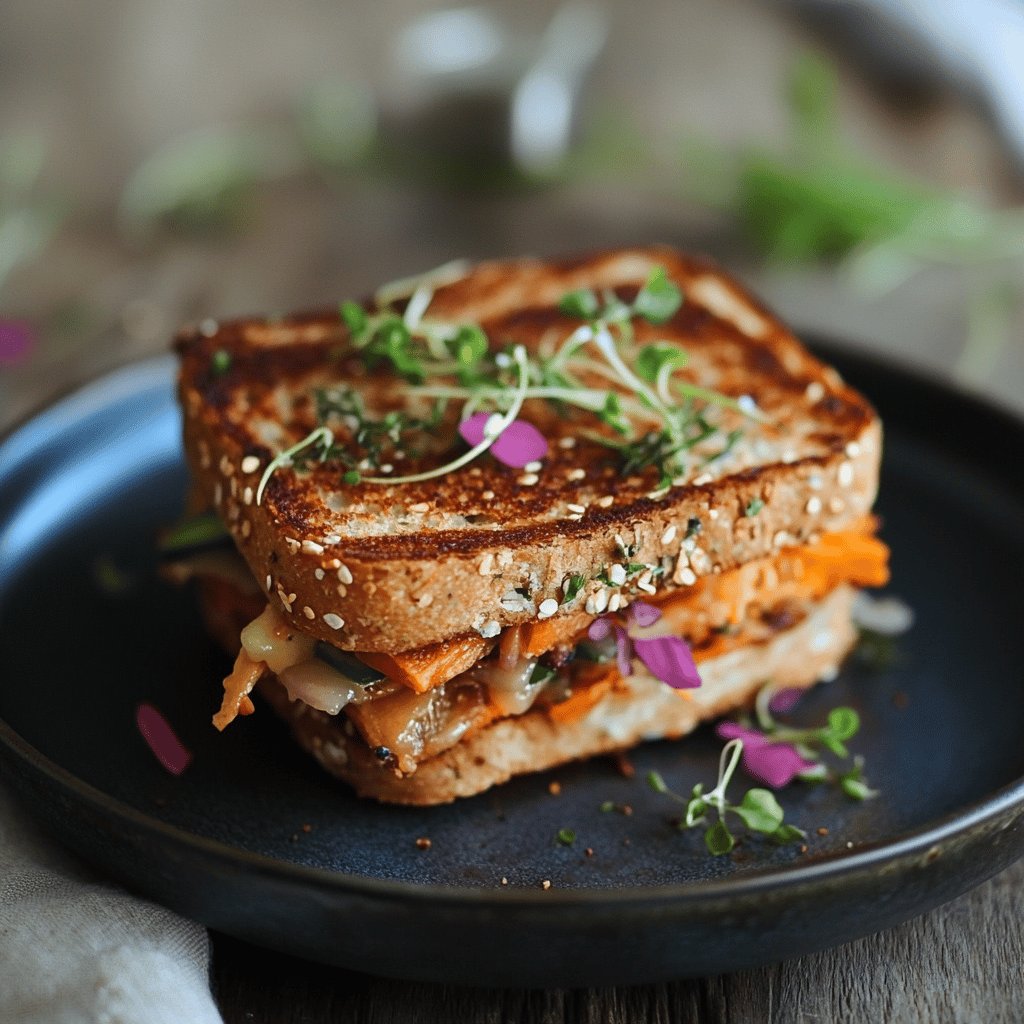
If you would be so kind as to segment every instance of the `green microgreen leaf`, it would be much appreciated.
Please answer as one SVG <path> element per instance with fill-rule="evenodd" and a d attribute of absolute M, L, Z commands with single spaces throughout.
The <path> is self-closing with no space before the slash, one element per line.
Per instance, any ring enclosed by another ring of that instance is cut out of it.
<path fill-rule="evenodd" d="M 806 833 L 796 826 L 789 824 L 782 824 L 773 832 L 769 834 L 768 838 L 779 845 L 783 845 L 794 842 L 800 842 L 806 838 Z"/>
<path fill-rule="evenodd" d="M 615 803 L 612 801 L 603 801 L 598 809 L 603 813 L 609 813 L 615 810 Z"/>
<path fill-rule="evenodd" d="M 576 834 L 574 830 L 566 828 L 561 828 L 556 835 L 556 839 L 559 844 L 565 846 L 572 846 L 576 840 Z"/>
<path fill-rule="evenodd" d="M 706 846 L 710 854 L 717 857 L 728 853 L 735 847 L 735 840 L 724 820 L 720 819 L 707 829 L 704 836 Z"/>
<path fill-rule="evenodd" d="M 680 368 L 686 365 L 688 358 L 685 351 L 676 346 L 663 343 L 658 343 L 645 346 L 639 351 L 636 362 L 636 372 L 643 379 L 651 383 L 656 383 L 664 367 Z"/>
<path fill-rule="evenodd" d="M 781 826 L 785 813 L 770 790 L 755 788 L 747 791 L 739 805 L 729 807 L 729 809 L 738 815 L 750 830 L 765 833 L 773 833 Z"/>
<path fill-rule="evenodd" d="M 652 770 L 647 773 L 646 779 L 649 787 L 656 792 L 661 793 L 668 793 L 669 789 L 660 773 L 655 770 Z"/>
<path fill-rule="evenodd" d="M 827 719 L 829 728 L 834 738 L 841 741 L 849 740 L 858 732 L 860 725 L 859 715 L 853 708 L 843 706 L 835 708 L 830 711 Z"/>
<path fill-rule="evenodd" d="M 341 318 L 353 336 L 361 336 L 368 326 L 368 318 L 365 310 L 357 303 L 347 299 L 340 304 L 340 314 Z"/>
<path fill-rule="evenodd" d="M 558 309 L 566 316 L 587 320 L 595 319 L 601 308 L 597 295 L 590 289 L 581 289 L 565 294 L 559 302 Z"/>
<path fill-rule="evenodd" d="M 682 304 L 683 298 L 679 288 L 669 278 L 664 267 L 656 267 L 650 274 L 633 303 L 633 310 L 635 314 L 653 324 L 663 324 L 669 321 Z"/>

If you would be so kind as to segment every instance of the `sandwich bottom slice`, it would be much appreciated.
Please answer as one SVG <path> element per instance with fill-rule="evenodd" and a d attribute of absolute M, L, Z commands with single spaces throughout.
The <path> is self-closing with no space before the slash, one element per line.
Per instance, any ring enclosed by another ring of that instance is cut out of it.
<path fill-rule="evenodd" d="M 233 655 L 243 647 L 225 684 L 224 704 L 214 722 L 220 727 L 254 709 L 247 695 L 257 683 L 263 699 L 289 723 L 297 741 L 330 773 L 350 783 L 359 795 L 393 803 L 431 805 L 477 794 L 516 775 L 535 772 L 591 756 L 629 749 L 644 740 L 682 737 L 702 722 L 750 704 L 762 686 L 803 688 L 833 676 L 856 640 L 850 612 L 858 588 L 886 583 L 888 548 L 872 534 L 876 523 L 870 517 L 840 533 L 824 534 L 811 543 L 752 561 L 655 602 L 659 614 L 655 623 L 629 626 L 629 637 L 684 636 L 699 670 L 700 686 L 676 690 L 651 674 L 638 658 L 622 657 L 623 629 L 617 653 L 614 634 L 596 643 L 586 630 L 594 616 L 509 628 L 489 643 L 474 635 L 400 655 L 352 654 L 302 636 L 252 588 L 244 586 L 245 572 L 219 571 L 209 563 L 196 567 L 204 618 L 212 635 Z"/>

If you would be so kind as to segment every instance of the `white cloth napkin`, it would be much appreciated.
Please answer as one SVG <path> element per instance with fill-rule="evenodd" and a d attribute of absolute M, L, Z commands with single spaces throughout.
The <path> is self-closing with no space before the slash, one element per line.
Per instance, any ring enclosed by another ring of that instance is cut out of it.
<path fill-rule="evenodd" d="M 208 987 L 209 939 L 204 928 L 106 882 L 40 832 L 0 785 L 0 1023 L 11 1024 L 222 1024 Z"/>

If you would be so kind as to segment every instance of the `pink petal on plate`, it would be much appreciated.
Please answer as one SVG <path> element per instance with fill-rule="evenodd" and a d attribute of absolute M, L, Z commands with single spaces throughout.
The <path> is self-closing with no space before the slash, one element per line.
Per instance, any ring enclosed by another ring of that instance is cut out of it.
<path fill-rule="evenodd" d="M 548 454 L 548 442 L 538 429 L 526 421 L 514 420 L 500 434 L 489 450 L 499 462 L 514 468 L 521 468 L 529 463 L 543 459 Z M 459 434 L 471 447 L 480 444 L 484 438 L 484 427 L 494 413 L 479 412 L 473 415 L 462 422 L 459 426 Z"/>
<path fill-rule="evenodd" d="M 28 357 L 37 340 L 30 324 L 24 321 L 14 320 L 0 320 L 0 363 L 14 364 Z"/>
<path fill-rule="evenodd" d="M 774 789 L 782 788 L 791 782 L 796 776 L 814 766 L 813 762 L 805 760 L 792 745 L 782 743 L 768 743 L 754 748 L 744 747 L 742 761 L 744 768 L 752 777 Z"/>
<path fill-rule="evenodd" d="M 639 627 L 644 628 L 650 626 L 661 618 L 661 613 L 659 609 L 649 603 L 638 601 L 630 605 L 626 615 Z"/>
<path fill-rule="evenodd" d="M 656 678 L 675 689 L 687 689 L 701 687 L 701 680 L 688 645 L 681 638 L 670 636 L 646 639 L 637 639 L 633 641 L 636 655 Z"/>
<path fill-rule="evenodd" d="M 596 642 L 600 642 L 610 635 L 612 628 L 612 621 L 610 616 L 604 616 L 593 621 L 588 628 L 588 635 L 589 639 Z"/>
<path fill-rule="evenodd" d="M 779 691 L 771 696 L 768 707 L 772 713 L 786 713 L 792 710 L 796 705 L 804 694 L 805 690 L 798 688 L 787 688 Z"/>
<path fill-rule="evenodd" d="M 175 775 L 179 775 L 186 769 L 192 758 L 192 754 L 186 749 L 166 719 L 158 709 L 147 703 L 138 704 L 136 712 L 136 723 L 140 732 L 154 754 L 166 770 Z"/>
<path fill-rule="evenodd" d="M 715 727 L 716 734 L 721 738 L 728 740 L 743 739 L 745 750 L 755 749 L 766 745 L 769 741 L 764 734 L 754 730 L 746 728 L 734 722 L 728 721 L 722 721 Z"/>

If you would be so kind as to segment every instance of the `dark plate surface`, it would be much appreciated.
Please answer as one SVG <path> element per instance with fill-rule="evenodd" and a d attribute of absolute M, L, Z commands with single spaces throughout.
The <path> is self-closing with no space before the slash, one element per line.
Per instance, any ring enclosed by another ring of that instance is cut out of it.
<path fill-rule="evenodd" d="M 571 985 L 635 982 L 726 971 L 803 953 L 883 928 L 947 900 L 1000 870 L 1024 852 L 1024 530 L 1024 426 L 1004 413 L 884 363 L 828 347 L 825 354 L 877 404 L 886 425 L 887 441 L 880 509 L 893 555 L 893 591 L 913 605 L 918 622 L 884 672 L 849 663 L 837 681 L 814 690 L 794 717 L 812 723 L 839 702 L 857 707 L 864 725 L 854 741 L 882 798 L 858 806 L 832 790 L 793 786 L 780 794 L 788 818 L 810 831 L 808 854 L 747 842 L 730 858 L 710 858 L 697 832 L 681 834 L 669 825 L 675 807 L 643 785 L 643 774 L 656 767 L 679 792 L 714 780 L 719 744 L 707 729 L 685 742 L 650 744 L 633 753 L 637 778 L 625 779 L 608 758 L 524 779 L 446 808 L 396 809 L 360 801 L 314 767 L 265 707 L 219 736 L 208 724 L 226 662 L 203 634 L 189 594 L 163 585 L 154 575 L 153 533 L 178 513 L 185 487 L 169 359 L 140 364 L 104 378 L 29 422 L 0 446 L 0 761 L 4 777 L 57 837 L 133 888 L 212 926 L 264 945 L 374 973 L 476 984 Z M 195 758 L 181 777 L 163 771 L 135 729 L 134 709 L 143 700 L 161 708 Z M 633 806 L 630 816 L 598 810 L 608 800 Z M 561 827 L 579 836 L 570 849 L 554 842 Z"/>

